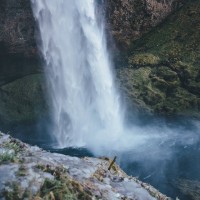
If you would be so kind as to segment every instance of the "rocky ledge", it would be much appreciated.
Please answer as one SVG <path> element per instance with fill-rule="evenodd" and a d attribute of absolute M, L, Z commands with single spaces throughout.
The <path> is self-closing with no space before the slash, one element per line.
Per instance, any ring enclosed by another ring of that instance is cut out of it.
<path fill-rule="evenodd" d="M 0 133 L 0 173 L 1 177 L 0 182 L 0 199 L 48 199 L 54 200 L 55 199 L 108 199 L 145 200 L 151 200 L 155 199 L 162 200 L 168 200 L 170 199 L 151 186 L 125 174 L 114 162 L 109 171 L 108 168 L 111 164 L 110 159 L 104 158 L 99 159 L 86 157 L 82 158 L 72 157 L 55 153 L 51 153 L 43 150 L 36 146 L 31 146 L 11 137 L 11 136 Z"/>

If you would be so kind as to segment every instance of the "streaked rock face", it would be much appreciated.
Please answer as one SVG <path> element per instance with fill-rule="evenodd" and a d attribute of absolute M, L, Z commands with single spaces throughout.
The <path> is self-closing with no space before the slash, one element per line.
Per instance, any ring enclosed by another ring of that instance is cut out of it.
<path fill-rule="evenodd" d="M 171 13 L 179 8 L 184 4 L 184 0 L 110 0 L 104 2 L 106 11 L 105 10 L 106 16 L 107 28 L 113 37 L 117 45 L 117 49 L 126 49 L 130 46 L 133 41 L 141 37 L 145 33 L 146 33 L 165 19 Z"/>
<path fill-rule="evenodd" d="M 143 34 L 150 30 L 168 16 L 172 12 L 178 8 L 183 4 L 184 0 L 164 0 L 160 1 L 156 0 L 109 0 L 103 1 L 103 5 L 99 9 L 103 9 L 106 17 L 107 28 L 113 37 L 114 37 L 115 41 L 122 49 L 130 45 L 130 42 L 138 38 Z M 1 0 L 0 5 L 0 55 L 11 54 L 21 54 L 29 57 L 37 55 L 37 49 L 35 39 L 36 25 L 32 13 L 30 2 L 29 0 Z"/>

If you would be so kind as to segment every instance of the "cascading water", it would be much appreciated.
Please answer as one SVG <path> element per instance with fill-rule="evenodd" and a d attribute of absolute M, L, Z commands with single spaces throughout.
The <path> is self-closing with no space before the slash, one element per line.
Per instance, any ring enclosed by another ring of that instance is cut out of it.
<path fill-rule="evenodd" d="M 146 175 L 144 172 L 145 181 L 153 176 L 156 180 L 155 184 L 169 182 L 171 191 L 171 184 L 167 178 L 165 181 L 165 170 L 174 168 L 179 161 L 181 166 L 185 163 L 185 159 L 190 161 L 190 159 L 181 155 L 185 151 L 192 159 L 193 151 L 198 159 L 200 139 L 199 132 L 200 127 L 199 122 L 192 122 L 192 126 L 188 128 L 184 126 L 177 126 L 169 128 L 165 123 L 157 123 L 138 127 L 136 124 L 128 128 L 123 126 L 123 113 L 119 101 L 119 96 L 114 85 L 109 57 L 106 48 L 103 27 L 102 23 L 98 22 L 95 13 L 95 4 L 94 0 L 31 0 L 35 17 L 38 22 L 41 38 L 40 47 L 46 64 L 45 68 L 47 79 L 50 83 L 50 97 L 52 101 L 52 108 L 54 127 L 54 134 L 60 147 L 77 146 L 85 146 L 93 151 L 93 153 L 110 156 L 112 154 L 118 155 L 118 160 L 125 164 L 128 172 L 130 166 L 134 172 L 138 163 L 140 173 L 142 165 L 145 169 L 149 167 Z M 199 160 L 196 165 L 196 169 L 195 178 L 199 171 Z M 194 158 L 191 163 L 195 165 Z M 196 144 L 197 149 L 193 150 Z M 161 183 L 157 181 L 162 179 Z"/>
<path fill-rule="evenodd" d="M 119 101 L 119 96 L 115 88 L 111 70 L 111 65 L 105 43 L 103 27 L 102 23 L 98 22 L 95 13 L 95 0 L 32 0 L 32 4 L 34 15 L 38 23 L 42 41 L 40 45 L 46 64 L 46 72 L 47 78 L 50 82 L 51 86 L 50 97 L 52 100 L 54 128 L 54 134 L 60 147 L 72 146 L 89 145 L 93 143 L 94 136 L 97 141 L 105 137 L 109 137 L 112 141 L 119 137 L 122 132 L 123 126 L 123 115 Z"/>
<path fill-rule="evenodd" d="M 35 18 L 38 22 L 41 38 L 40 46 L 46 65 L 45 67 L 47 79 L 50 83 L 50 96 L 52 103 L 52 112 L 54 128 L 53 132 L 59 147 L 80 146 L 85 146 L 98 154 L 103 152 L 114 151 L 123 152 L 131 150 L 140 157 L 145 155 L 149 157 L 148 151 L 160 158 L 164 158 L 163 153 L 168 157 L 171 151 L 169 147 L 179 140 L 180 145 L 183 145 L 194 142 L 186 138 L 196 138 L 197 136 L 189 131 L 185 131 L 180 140 L 180 135 L 183 131 L 181 128 L 175 129 L 171 129 L 160 123 L 142 127 L 135 125 L 128 128 L 123 126 L 123 114 L 119 100 L 119 95 L 114 85 L 110 61 L 106 47 L 106 43 L 104 35 L 103 24 L 98 21 L 95 12 L 95 0 L 31 0 Z M 160 150 L 161 144 L 166 144 L 165 149 Z"/>

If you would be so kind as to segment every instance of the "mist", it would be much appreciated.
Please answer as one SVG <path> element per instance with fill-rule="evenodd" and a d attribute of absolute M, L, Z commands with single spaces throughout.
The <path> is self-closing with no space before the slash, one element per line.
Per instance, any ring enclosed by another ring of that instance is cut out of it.
<path fill-rule="evenodd" d="M 171 170 L 171 176 L 175 175 L 180 168 L 180 163 L 192 152 L 197 152 L 200 139 L 200 123 L 194 120 L 174 118 L 174 122 L 162 119 L 157 119 L 153 116 L 148 119 L 134 117 L 133 119 L 127 119 L 125 111 L 125 106 L 121 103 L 119 91 L 116 86 L 115 79 L 112 69 L 112 61 L 107 50 L 105 37 L 103 20 L 98 20 L 95 10 L 95 1 L 87 1 L 83 3 L 81 0 L 74 0 L 73 3 L 69 0 L 47 1 L 48 0 L 40 1 L 32 0 L 33 12 L 39 28 L 41 36 L 41 41 L 38 45 L 45 61 L 45 73 L 47 81 L 50 85 L 49 98 L 51 105 L 52 121 L 50 127 L 52 127 L 51 134 L 55 141 L 51 146 L 55 149 L 72 148 L 88 149 L 95 156 L 106 156 L 111 158 L 117 156 L 117 161 L 125 170 L 130 175 L 136 175 L 145 180 L 151 180 L 157 185 L 168 177 Z"/>

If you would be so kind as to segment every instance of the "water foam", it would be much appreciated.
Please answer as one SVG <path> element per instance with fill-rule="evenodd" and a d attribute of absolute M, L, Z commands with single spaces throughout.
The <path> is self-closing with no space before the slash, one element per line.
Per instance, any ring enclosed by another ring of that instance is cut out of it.
<path fill-rule="evenodd" d="M 154 152 L 162 156 L 164 151 L 168 156 L 170 147 L 179 140 L 180 145 L 184 145 L 189 141 L 185 138 L 193 138 L 195 144 L 196 133 L 179 129 L 169 129 L 163 125 L 160 127 L 152 126 L 141 127 L 134 125 L 130 128 L 126 128 L 123 123 L 124 119 L 124 115 L 123 110 L 120 104 L 120 97 L 115 87 L 114 79 L 112 73 L 112 65 L 107 50 L 103 24 L 102 20 L 98 20 L 95 11 L 95 0 L 89 0 L 32 0 L 33 9 L 34 15 L 38 23 L 41 36 L 41 42 L 39 45 L 46 64 L 45 68 L 47 79 L 50 83 L 50 98 L 52 102 L 52 113 L 54 128 L 52 131 L 60 148 L 72 146 L 77 147 L 84 146 L 96 153 L 109 152 L 110 150 L 119 152 L 132 150 L 139 155 L 150 152 Z M 164 150 L 162 144 L 166 144 L 168 149 Z"/>
<path fill-rule="evenodd" d="M 52 101 L 54 128 L 53 132 L 60 147 L 73 146 L 77 146 L 94 144 L 93 139 L 98 140 L 106 137 L 114 139 L 121 136 L 123 128 L 123 114 L 119 100 L 119 95 L 116 90 L 112 74 L 111 64 L 106 47 L 106 44 L 102 20 L 97 20 L 95 12 L 95 4 L 94 0 L 50 0 L 32 0 L 34 16 L 38 22 L 42 41 L 39 45 L 46 63 L 45 69 L 47 78 L 50 82 L 51 86 L 50 97 Z"/>

